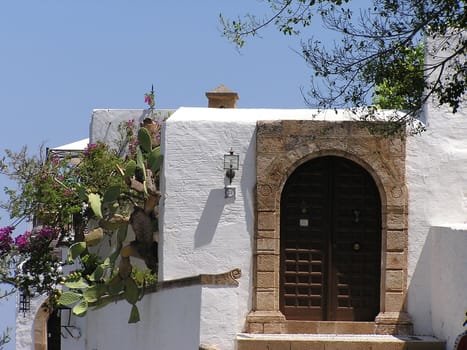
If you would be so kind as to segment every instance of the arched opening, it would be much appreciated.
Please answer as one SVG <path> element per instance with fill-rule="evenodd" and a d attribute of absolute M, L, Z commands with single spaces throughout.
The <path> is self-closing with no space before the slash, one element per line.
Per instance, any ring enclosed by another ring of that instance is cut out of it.
<path fill-rule="evenodd" d="M 280 225 L 280 310 L 288 320 L 345 321 L 374 321 L 380 310 L 381 260 L 382 223 L 381 216 L 381 202 L 377 186 L 371 175 L 362 167 L 349 159 L 333 156 L 324 156 L 309 161 L 299 166 L 288 178 L 281 194 Z"/>
<path fill-rule="evenodd" d="M 48 305 L 49 301 L 47 299 L 38 309 L 34 318 L 33 328 L 34 350 L 61 350 L 61 315 L 59 310 L 52 311 Z"/>

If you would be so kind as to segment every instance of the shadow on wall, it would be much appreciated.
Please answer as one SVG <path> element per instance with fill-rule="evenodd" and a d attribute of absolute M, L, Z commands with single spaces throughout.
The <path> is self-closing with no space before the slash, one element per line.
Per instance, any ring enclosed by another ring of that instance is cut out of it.
<path fill-rule="evenodd" d="M 466 263 L 467 229 L 458 229 L 447 227 L 431 227 L 428 233 L 410 283 L 408 287 L 408 310 L 413 319 L 415 334 L 426 335 L 433 335 L 440 339 L 446 340 L 447 349 L 452 349 L 456 338 L 465 331 L 463 324 L 467 307 L 467 290 L 466 286 L 467 274 Z"/>
<path fill-rule="evenodd" d="M 137 304 L 140 311 L 141 321 L 135 324 L 127 324 L 128 315 L 131 307 L 125 300 L 110 304 L 103 308 L 96 310 L 90 310 L 87 317 L 87 327 L 88 333 L 85 335 L 88 349 L 110 350 L 121 349 L 198 349 L 200 338 L 201 296 L 202 286 L 197 285 L 187 287 L 166 289 L 147 295 Z"/>
<path fill-rule="evenodd" d="M 224 189 L 222 188 L 220 189 L 215 189 L 211 190 L 208 197 L 194 235 L 196 248 L 204 246 L 210 244 L 212 241 L 215 233 L 226 202 L 224 196 Z"/>
<path fill-rule="evenodd" d="M 463 324 L 467 307 L 467 290 L 466 286 L 467 276 L 467 271 L 466 267 L 467 261 L 466 251 L 467 243 L 467 226 L 464 224 L 462 228 L 440 227 L 431 227 L 430 232 L 432 247 L 432 279 L 431 283 L 432 295 L 432 314 L 434 335 L 440 338 L 446 339 L 448 345 L 446 349 L 451 349 L 458 335 L 465 331 Z"/>
<path fill-rule="evenodd" d="M 250 235 L 250 242 L 252 248 L 254 244 L 254 226 L 255 218 L 254 220 L 255 212 L 254 214 L 255 206 L 255 195 L 254 195 L 256 180 L 256 133 L 254 133 L 249 143 L 249 145 L 245 155 L 242 174 L 240 181 L 241 190 L 244 197 L 244 207 L 246 220 L 247 230 Z M 250 178 L 252 175 L 253 179 Z M 249 176 L 245 175 L 248 174 Z"/>
<path fill-rule="evenodd" d="M 433 335 L 431 313 L 431 291 L 432 255 L 431 250 L 432 244 L 430 231 L 427 235 L 422 247 L 420 249 L 420 254 L 407 289 L 407 309 L 409 314 L 412 318 L 414 329 L 414 333 L 420 335 Z M 409 245 L 411 244 L 418 245 L 420 242 L 413 243 L 409 241 Z"/>

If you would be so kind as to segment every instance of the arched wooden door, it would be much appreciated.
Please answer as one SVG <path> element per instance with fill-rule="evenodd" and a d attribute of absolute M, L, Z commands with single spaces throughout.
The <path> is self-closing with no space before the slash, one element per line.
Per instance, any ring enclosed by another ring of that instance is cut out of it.
<path fill-rule="evenodd" d="M 354 162 L 344 158 L 332 156 L 327 156 L 312 160 L 298 167 L 287 180 L 281 196 L 281 265 L 280 302 L 281 310 L 287 319 L 345 321 L 373 321 L 379 312 L 380 298 L 381 244 L 381 202 L 375 182 L 366 170 Z"/>

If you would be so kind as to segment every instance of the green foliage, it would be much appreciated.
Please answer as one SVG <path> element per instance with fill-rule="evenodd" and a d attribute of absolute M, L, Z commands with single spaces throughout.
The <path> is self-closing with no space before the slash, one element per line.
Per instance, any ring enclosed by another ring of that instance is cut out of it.
<path fill-rule="evenodd" d="M 301 54 L 311 70 L 310 87 L 305 101 L 310 105 L 319 108 L 364 107 L 373 97 L 378 106 L 403 108 L 404 114 L 394 113 L 389 120 L 390 128 L 397 134 L 406 128 L 416 124 L 422 105 L 432 96 L 440 104 L 449 106 L 453 112 L 457 111 L 467 92 L 467 72 L 464 59 L 467 53 L 467 42 L 464 35 L 467 25 L 464 1 L 450 0 L 373 0 L 369 7 L 355 10 L 355 2 L 336 0 L 262 0 L 270 11 L 262 20 L 251 14 L 232 20 L 220 18 L 225 36 L 239 47 L 243 46 L 249 36 L 255 36 L 267 26 L 272 26 L 285 35 L 303 35 L 302 31 L 316 22 L 325 27 L 316 37 L 302 38 Z M 421 61 L 424 38 L 433 38 L 438 41 L 426 51 L 430 60 Z M 374 121 L 375 114 L 369 114 L 362 117 L 363 121 Z M 327 38 L 330 30 L 336 39 L 332 45 Z M 412 132 L 420 132 L 416 127 Z"/>
<path fill-rule="evenodd" d="M 376 69 L 368 69 L 378 72 L 379 76 L 367 72 L 376 83 L 373 99 L 373 104 L 382 109 L 415 110 L 420 110 L 422 107 L 422 98 L 424 86 L 423 66 L 424 64 L 424 46 L 422 42 L 417 47 L 411 48 L 402 48 L 400 56 L 397 61 L 393 65 Z"/>
<path fill-rule="evenodd" d="M 58 300 L 59 304 L 65 306 L 69 306 L 73 305 L 79 301 L 81 300 L 82 296 L 81 294 L 74 292 L 66 291 L 68 292 L 63 292 Z"/>
<path fill-rule="evenodd" d="M 25 147 L 18 153 L 8 150 L 0 163 L 0 172 L 16 182 L 17 187 L 4 189 L 9 200 L 1 206 L 10 212 L 12 219 L 33 216 L 44 228 L 37 233 L 26 233 L 15 243 L 10 236 L 10 228 L 0 229 L 0 281 L 9 283 L 14 289 L 18 287 L 31 292 L 47 292 L 53 303 L 70 307 L 76 316 L 85 316 L 90 306 L 100 307 L 112 300 L 125 299 L 133 306 L 129 322 L 138 322 L 139 314 L 136 304 L 144 294 L 144 289 L 156 282 L 155 269 L 157 261 L 152 248 L 154 230 L 157 230 L 157 214 L 159 171 L 162 161 L 159 144 L 160 123 L 147 117 L 137 132 L 134 120 L 123 123 L 119 130 L 126 139 L 118 142 L 119 148 L 116 152 L 103 143 L 90 144 L 81 154 L 65 155 L 51 152 L 30 157 Z M 63 277 L 60 272 L 62 264 L 52 253 L 51 241 L 57 239 L 70 245 L 65 263 L 78 267 Z M 141 271 L 131 266 L 129 256 L 141 257 L 152 270 Z M 136 240 L 124 247 L 129 225 L 134 225 Z M 146 101 L 154 107 L 154 95 L 152 91 Z M 147 228 L 147 232 L 138 232 L 139 227 Z M 56 287 L 60 284 L 64 287 L 64 293 Z M 11 266 L 17 266 L 13 273 L 9 272 Z M 143 220 L 146 225 L 140 225 L 137 220 Z M 137 207 L 139 215 L 132 215 Z M 127 262 L 127 266 L 123 266 L 121 261 Z"/>
<path fill-rule="evenodd" d="M 146 153 L 151 152 L 152 148 L 151 139 L 149 132 L 146 128 L 140 128 L 138 132 L 138 140 L 140 148 L 141 148 L 142 152 Z"/>
<path fill-rule="evenodd" d="M 147 162 L 149 167 L 153 173 L 153 174 L 157 174 L 158 173 L 163 161 L 163 157 L 161 154 L 160 150 L 160 146 L 153 148 L 148 157 L 148 161 Z"/>
<path fill-rule="evenodd" d="M 133 303 L 130 315 L 128 322 L 129 323 L 136 323 L 140 321 L 140 318 L 139 311 L 136 305 L 134 304 Z"/>
<path fill-rule="evenodd" d="M 88 197 L 90 206 L 94 214 L 98 219 L 102 219 L 103 217 L 101 207 L 101 199 L 99 194 L 95 193 L 90 193 Z"/>

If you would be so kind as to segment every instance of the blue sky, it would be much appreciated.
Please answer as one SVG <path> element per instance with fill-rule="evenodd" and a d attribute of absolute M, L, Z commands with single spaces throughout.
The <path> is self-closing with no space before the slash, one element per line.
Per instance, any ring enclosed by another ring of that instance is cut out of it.
<path fill-rule="evenodd" d="M 190 0 L 168 1 L 140 0 L 4 0 L 0 4 L 0 109 L 2 126 L 0 152 L 7 148 L 18 151 L 25 144 L 35 153 L 43 142 L 48 147 L 55 147 L 88 137 L 89 119 L 94 108 L 145 108 L 144 95 L 154 83 L 156 94 L 156 108 L 177 108 L 181 106 L 207 106 L 205 92 L 223 84 L 239 92 L 239 108 L 306 108 L 300 89 L 307 86 L 310 72 L 294 49 L 299 49 L 299 39 L 284 36 L 272 30 L 265 32 L 262 37 L 249 42 L 240 52 L 220 34 L 219 12 L 230 18 L 249 11 L 262 15 L 267 13 L 267 8 L 261 2 L 250 0 Z M 0 304 L 0 330 L 14 323 L 14 304 Z M 10 224 L 7 214 L 0 212 L 0 226 Z M 1 188 L 8 182 L 0 177 Z M 14 349 L 13 341 L 6 349 Z"/>

